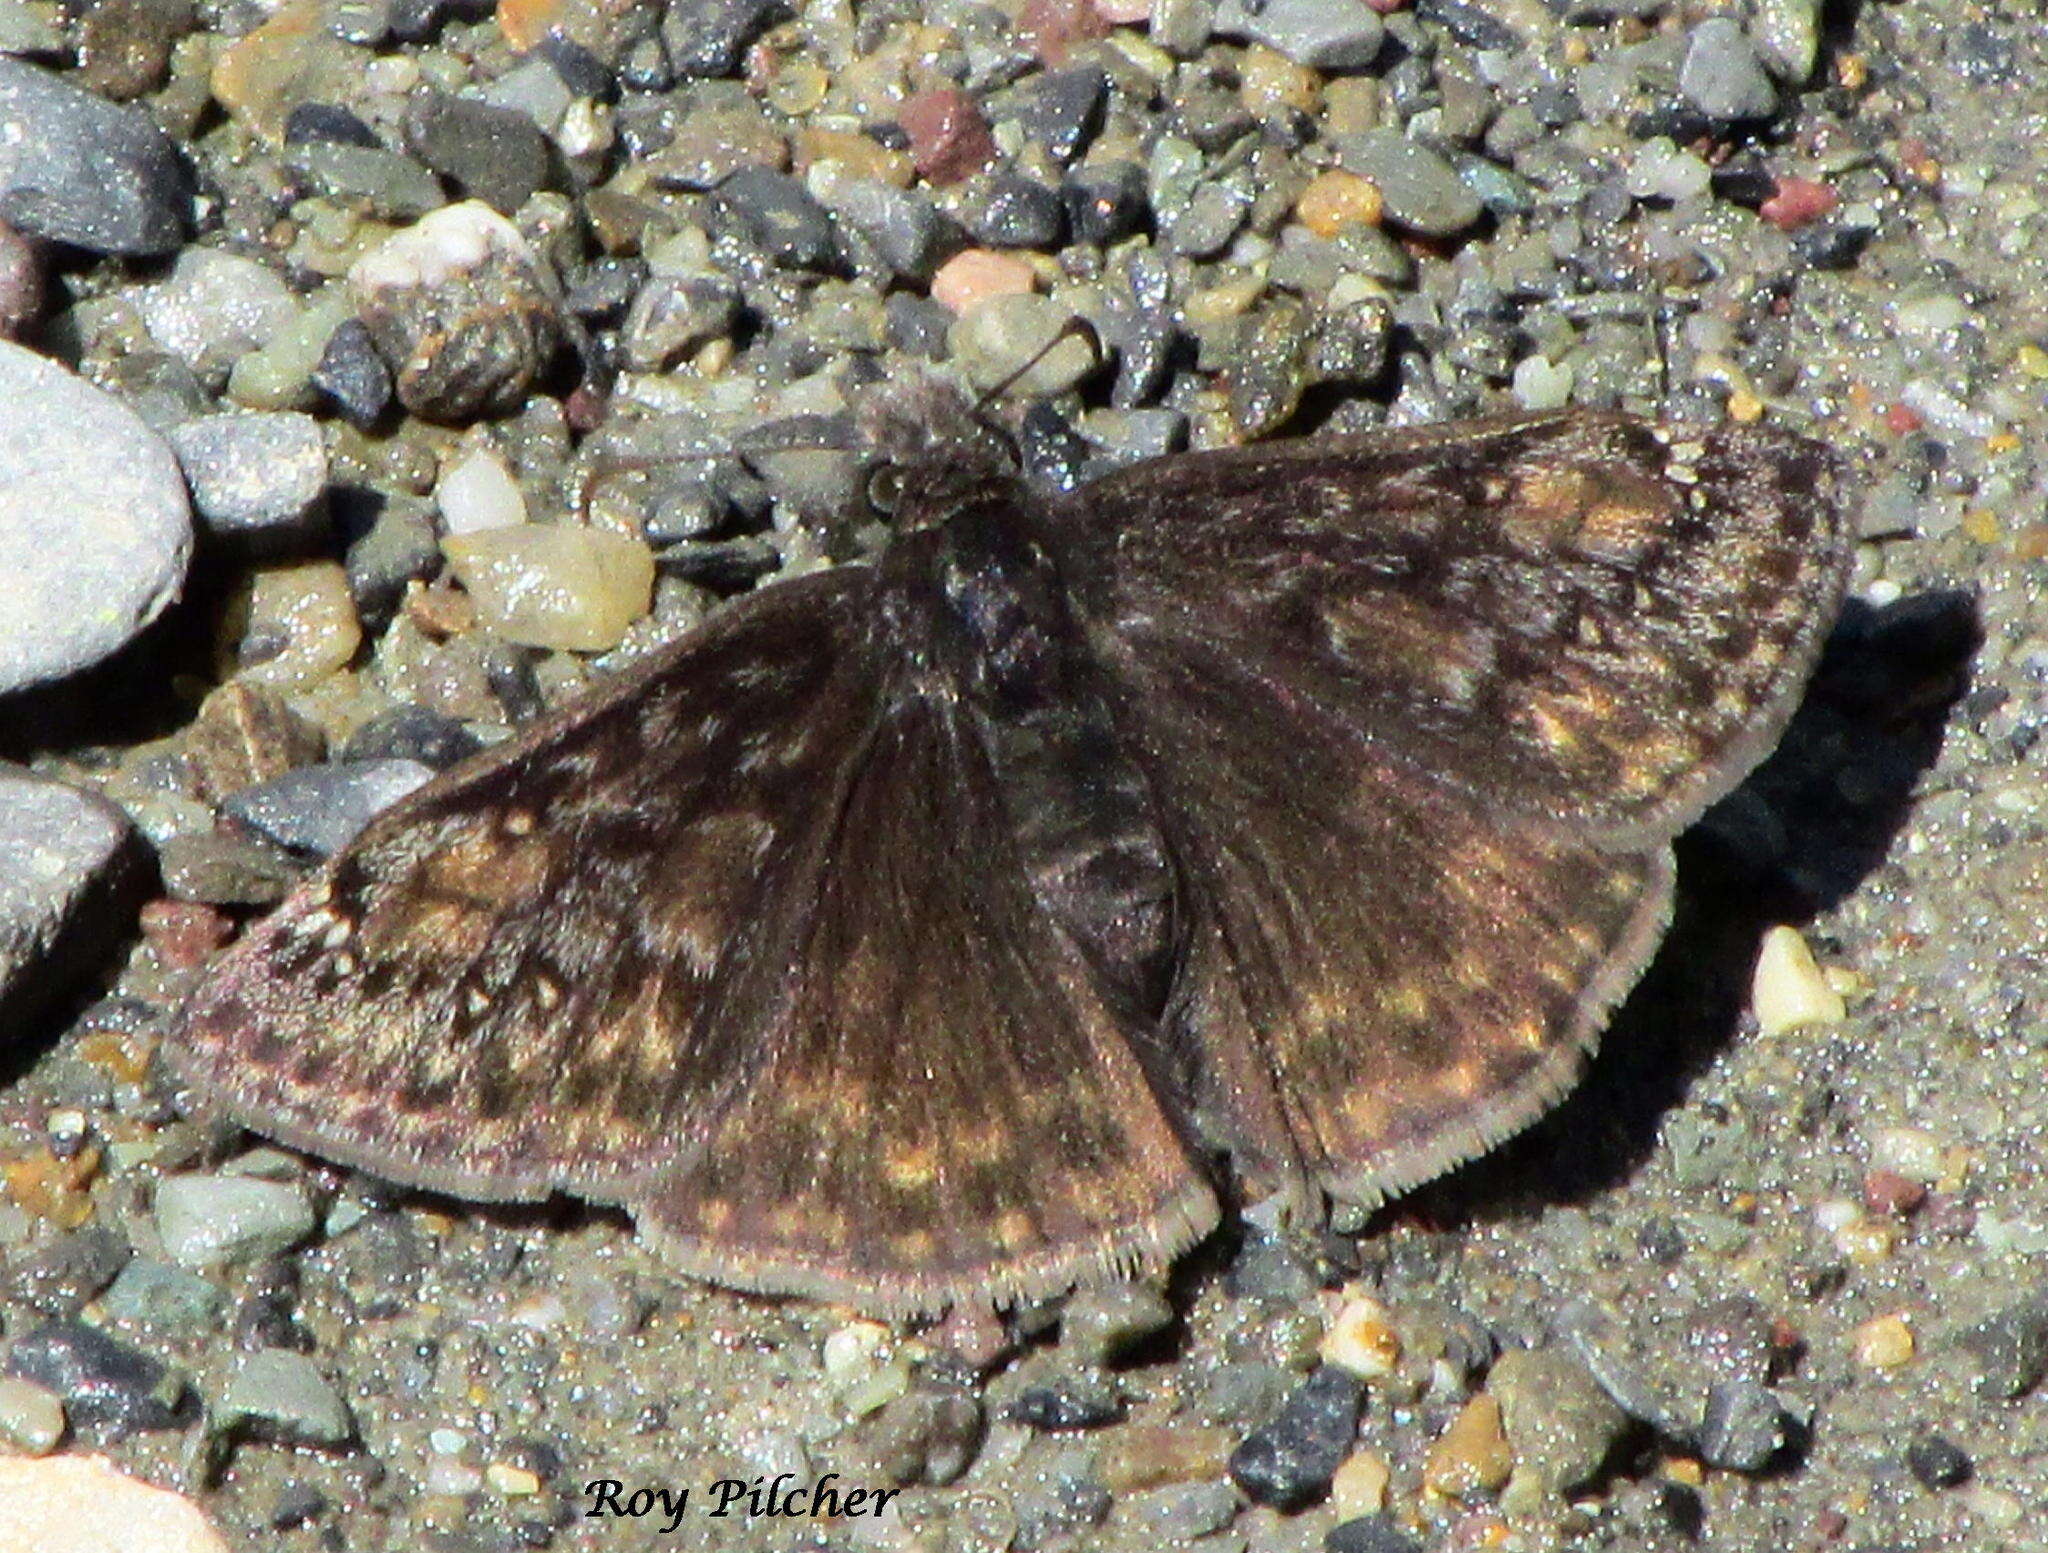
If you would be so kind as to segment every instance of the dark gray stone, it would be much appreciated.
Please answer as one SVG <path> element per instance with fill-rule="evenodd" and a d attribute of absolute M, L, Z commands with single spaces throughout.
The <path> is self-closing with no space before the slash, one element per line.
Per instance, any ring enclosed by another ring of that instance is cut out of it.
<path fill-rule="evenodd" d="M 127 896 L 138 879 L 130 823 L 123 812 L 95 795 L 0 766 L 0 1012 L 11 1024 L 36 1012 L 92 965 L 115 937 L 128 932 L 132 903 Z"/>
<path fill-rule="evenodd" d="M 328 459 L 320 425 L 313 417 L 295 412 L 240 412 L 206 416 L 174 429 L 169 436 L 202 521 L 214 537 L 275 546 L 312 537 L 323 525 L 322 499 L 327 485 Z"/>
<path fill-rule="evenodd" d="M 712 195 L 713 205 L 725 220 L 742 229 L 759 249 L 778 264 L 794 269 L 821 270 L 835 267 L 839 249 L 830 216 L 797 179 L 762 167 L 743 167 L 726 179 Z"/>
<path fill-rule="evenodd" d="M 415 98 L 404 121 L 407 145 L 428 167 L 448 178 L 465 196 L 480 199 L 507 216 L 516 212 L 534 193 L 551 185 L 553 166 L 551 144 L 532 119 L 515 110 L 465 98 L 428 94 Z"/>
<path fill-rule="evenodd" d="M 188 168 L 175 146 L 140 107 L 112 104 L 43 69 L 0 56 L 0 220 L 31 235 L 105 254 L 154 255 L 172 252 L 184 242 L 191 228 L 193 188 Z"/>
<path fill-rule="evenodd" d="M 94 1327 L 70 1320 L 47 1323 L 17 1338 L 8 1351 L 0 1371 L 40 1385 L 64 1399 L 67 1420 L 74 1426 L 99 1430 L 115 1440 L 134 1432 L 175 1428 L 182 1419 L 185 1383 L 156 1359 Z"/>
<path fill-rule="evenodd" d="M 223 807 L 239 821 L 293 851 L 324 858 L 349 843 L 372 818 L 431 778 L 434 769 L 414 759 L 338 760 L 296 770 L 236 792 L 226 800 Z"/>
<path fill-rule="evenodd" d="M 392 400 L 393 386 L 390 371 L 377 351 L 366 326 L 359 319 L 345 319 L 331 334 L 311 377 L 312 385 L 329 399 L 345 419 L 360 429 L 369 429 L 380 419 Z"/>
<path fill-rule="evenodd" d="M 671 0 L 661 26 L 661 39 L 674 72 L 684 77 L 707 78 L 735 75 L 748 45 L 773 22 L 790 14 L 786 0 Z"/>
<path fill-rule="evenodd" d="M 377 714 L 358 727 L 337 752 L 337 759 L 345 762 L 416 761 L 439 772 L 482 750 L 482 742 L 460 722 L 429 707 L 407 701 Z"/>
<path fill-rule="evenodd" d="M 1077 167 L 1068 176 L 1061 190 L 1072 240 L 1106 246 L 1141 231 L 1150 214 L 1147 181 L 1143 168 L 1131 161 L 1115 160 Z"/>
<path fill-rule="evenodd" d="M 992 247 L 1048 250 L 1057 247 L 1065 227 L 1065 208 L 1059 192 L 1035 180 L 1012 173 L 1000 172 L 970 180 L 962 208 L 968 229 L 977 241 Z"/>
<path fill-rule="evenodd" d="M 1288 1398 L 1277 1415 L 1246 1438 L 1230 1456 L 1230 1476 L 1253 1501 L 1284 1511 L 1296 1511 L 1319 1501 L 1328 1492 L 1332 1476 L 1352 1450 L 1364 1396 L 1363 1383 L 1340 1367 L 1321 1366 Z"/>

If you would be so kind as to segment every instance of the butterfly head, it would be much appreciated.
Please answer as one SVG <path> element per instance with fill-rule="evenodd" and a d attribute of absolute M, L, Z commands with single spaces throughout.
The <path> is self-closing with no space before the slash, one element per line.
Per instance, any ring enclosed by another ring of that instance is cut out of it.
<path fill-rule="evenodd" d="M 939 380 L 921 377 L 876 388 L 859 407 L 858 417 L 865 442 L 877 458 L 867 486 L 870 502 L 889 517 L 900 534 L 936 526 L 978 497 L 1007 492 L 1017 478 L 1019 460 L 1010 438 L 980 415 L 953 386 Z"/>

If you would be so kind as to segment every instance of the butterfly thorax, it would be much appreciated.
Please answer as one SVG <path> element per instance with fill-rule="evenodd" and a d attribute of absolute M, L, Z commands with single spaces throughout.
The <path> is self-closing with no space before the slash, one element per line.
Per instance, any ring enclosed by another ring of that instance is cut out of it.
<path fill-rule="evenodd" d="M 1150 789 L 1118 740 L 1100 674 L 1059 564 L 1059 533 L 1046 524 L 1047 506 L 1028 500 L 1016 478 L 985 473 L 970 481 L 906 486 L 906 491 L 950 500 L 943 512 L 913 500 L 903 514 L 911 520 L 885 548 L 878 570 L 877 649 L 899 655 L 897 668 L 917 697 L 943 704 L 1004 796 L 1024 873 L 1041 905 L 1080 948 L 1126 1009 L 1156 1019 L 1174 957 L 1173 880 Z"/>

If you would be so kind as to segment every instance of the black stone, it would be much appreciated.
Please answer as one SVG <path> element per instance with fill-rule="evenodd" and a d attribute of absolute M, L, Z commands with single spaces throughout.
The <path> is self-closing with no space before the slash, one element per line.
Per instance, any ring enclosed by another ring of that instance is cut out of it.
<path fill-rule="evenodd" d="M 2048 1299 L 2036 1299 L 1997 1313 L 1966 1333 L 1960 1342 L 1976 1362 L 1975 1388 L 1980 1395 L 2004 1399 L 2016 1398 L 2034 1390 L 2048 1371 Z"/>
<path fill-rule="evenodd" d="M 1421 1545 L 1400 1530 L 1383 1514 L 1371 1514 L 1347 1521 L 1331 1529 L 1324 1537 L 1324 1553 L 1421 1553 Z"/>
<path fill-rule="evenodd" d="M 331 334 L 311 377 L 311 382 L 353 426 L 367 430 L 376 424 L 391 403 L 394 389 L 390 371 L 377 351 L 366 326 L 358 318 L 345 319 Z"/>
<path fill-rule="evenodd" d="M 336 758 L 346 761 L 411 759 L 441 771 L 480 751 L 483 743 L 460 722 L 419 703 L 406 702 L 393 706 L 366 721 L 345 741 Z"/>
<path fill-rule="evenodd" d="M 635 295 L 647 280 L 650 271 L 643 260 L 627 256 L 605 256 L 595 260 L 578 273 L 567 289 L 566 306 L 574 316 L 599 325 L 615 325 L 623 318 Z"/>
<path fill-rule="evenodd" d="M 1852 269 L 1875 234 L 1875 228 L 1858 222 L 1829 219 L 1801 229 L 1793 238 L 1793 250 L 1797 256 L 1813 269 L 1835 271 Z"/>
<path fill-rule="evenodd" d="M 415 99 L 405 117 L 405 139 L 410 150 L 431 169 L 449 179 L 464 196 L 480 199 L 506 216 L 515 213 L 536 191 L 550 186 L 554 172 L 550 142 L 535 123 L 523 113 L 483 102 L 431 93 Z"/>
<path fill-rule="evenodd" d="M 1084 153 L 1101 127 L 1108 88 L 1107 76 L 1098 68 L 1088 66 L 1044 72 L 1019 95 L 1016 116 L 1031 143 L 1043 147 L 1059 164 L 1068 165 Z"/>
<path fill-rule="evenodd" d="M 276 1530 L 291 1530 L 315 1520 L 327 1510 L 329 1501 L 318 1488 L 302 1480 L 293 1479 L 278 1490 L 269 1519 L 269 1525 Z"/>
<path fill-rule="evenodd" d="M 185 1387 L 158 1360 L 94 1327 L 66 1319 L 40 1326 L 14 1341 L 0 1370 L 39 1385 L 63 1398 L 67 1418 L 73 1425 L 102 1429 L 115 1440 L 138 1431 L 170 1429 L 183 1422 Z"/>
<path fill-rule="evenodd" d="M 549 64 L 558 78 L 574 97 L 609 102 L 617 97 L 617 82 L 610 68 L 594 53 L 557 32 L 550 32 L 535 48 L 535 52 Z"/>
<path fill-rule="evenodd" d="M 1673 1220 L 1660 1216 L 1647 1221 L 1639 1230 L 1637 1238 L 1638 1246 L 1649 1260 L 1659 1266 L 1668 1267 L 1674 1266 L 1683 1259 L 1687 1246 L 1683 1233 Z"/>
<path fill-rule="evenodd" d="M 379 148 L 381 143 L 372 128 L 349 109 L 338 105 L 316 102 L 302 102 L 291 107 L 285 123 L 285 144 L 290 145 L 319 142 L 353 145 L 366 148 Z"/>
<path fill-rule="evenodd" d="M 676 75 L 707 79 L 735 75 L 748 45 L 773 22 L 791 14 L 786 0 L 671 0 L 662 24 L 661 37 Z"/>
<path fill-rule="evenodd" d="M 1150 216 L 1144 171 L 1134 162 L 1119 160 L 1076 168 L 1061 187 L 1071 236 L 1074 241 L 1106 245 L 1139 232 Z"/>
<path fill-rule="evenodd" d="M 1352 1450 L 1364 1394 L 1362 1381 L 1336 1366 L 1321 1366 L 1288 1398 L 1274 1418 L 1247 1437 L 1229 1457 L 1230 1476 L 1253 1501 L 1284 1511 L 1295 1511 L 1320 1501 L 1327 1493 L 1333 1475 Z"/>
<path fill-rule="evenodd" d="M 727 222 L 742 229 L 759 249 L 780 265 L 794 269 L 827 270 L 838 262 L 838 245 L 831 218 L 797 179 L 762 167 L 747 167 L 734 172 L 712 195 L 712 206 Z"/>
<path fill-rule="evenodd" d="M 1098 1427 L 1115 1422 L 1123 1416 L 1124 1402 L 1114 1385 L 1102 1377 L 1070 1374 L 1058 1376 L 1045 1384 L 1031 1386 L 1020 1393 L 1009 1409 L 1011 1419 L 1042 1431 L 1063 1431 Z"/>
<path fill-rule="evenodd" d="M 1718 198 L 1749 209 L 1757 209 L 1777 192 L 1778 180 L 1763 157 L 1751 151 L 1736 154 L 1715 168 L 1711 175 L 1711 189 Z"/>
<path fill-rule="evenodd" d="M 1008 172 L 994 174 L 981 182 L 967 216 L 967 228 L 979 242 L 992 247 L 1047 250 L 1057 247 L 1065 229 L 1066 209 L 1059 192 L 1032 179 Z"/>
<path fill-rule="evenodd" d="M 1973 1468 L 1971 1458 L 1959 1447 L 1939 1434 L 1928 1432 L 1920 1435 L 1908 1445 L 1905 1455 L 1906 1466 L 1914 1478 L 1922 1487 L 1932 1491 L 1956 1486 L 1970 1478 Z"/>

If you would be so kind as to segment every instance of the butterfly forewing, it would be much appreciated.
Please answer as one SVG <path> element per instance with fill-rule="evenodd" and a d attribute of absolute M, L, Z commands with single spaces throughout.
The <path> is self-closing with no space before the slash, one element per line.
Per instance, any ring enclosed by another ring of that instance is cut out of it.
<path fill-rule="evenodd" d="M 1736 783 L 1770 746 L 1813 662 L 1845 585 L 1847 550 L 1830 457 L 1814 443 L 1759 428 L 1671 431 L 1626 416 L 1579 414 L 1196 454 L 1114 475 L 1083 492 L 1075 521 L 1104 535 L 1115 564 L 1084 575 L 1104 656 L 1170 659 L 1188 643 L 1224 642 L 1272 692 L 1308 700 L 1426 778 L 1460 787 L 1482 803 L 1560 819 L 1615 841 L 1665 839 Z"/>

